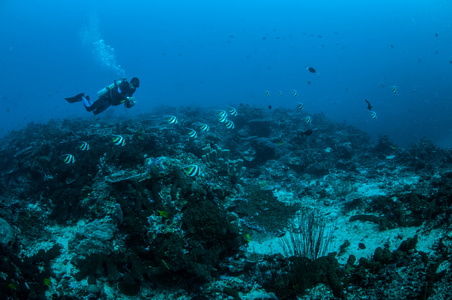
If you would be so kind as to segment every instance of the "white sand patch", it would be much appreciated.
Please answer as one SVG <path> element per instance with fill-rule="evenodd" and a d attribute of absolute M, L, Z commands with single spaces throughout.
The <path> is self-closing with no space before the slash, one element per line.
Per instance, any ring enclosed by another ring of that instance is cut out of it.
<path fill-rule="evenodd" d="M 356 189 L 357 187 L 356 193 L 360 194 L 363 196 L 370 197 L 374 196 L 385 195 L 385 191 L 380 188 L 378 183 L 374 182 L 359 185 L 361 184 L 355 184 Z"/>
<path fill-rule="evenodd" d="M 300 213 L 315 210 L 332 225 L 336 226 L 327 252 L 335 252 L 339 253 L 340 246 L 347 240 L 351 243 L 342 255 L 337 257 L 340 264 L 345 264 L 351 254 L 356 257 L 355 265 L 361 257 L 371 259 L 377 247 L 384 247 L 387 243 L 390 251 L 397 249 L 404 240 L 418 235 L 418 242 L 415 248 L 419 251 L 429 253 L 433 251 L 432 247 L 444 232 L 442 229 L 426 230 L 424 226 L 399 228 L 382 231 L 379 230 L 379 225 L 371 222 L 356 221 L 350 222 L 349 218 L 358 212 L 352 211 L 344 215 L 341 209 L 341 204 L 337 204 L 330 206 L 323 205 L 327 199 L 319 200 L 312 197 L 304 197 L 298 200 L 293 192 L 285 189 L 281 189 L 272 191 L 278 200 L 289 205 L 298 204 L 302 204 L 303 208 L 298 212 Z M 249 251 L 259 254 L 266 254 L 270 255 L 279 253 L 285 255 L 279 242 L 280 238 L 263 234 L 254 234 L 249 244 Z M 353 183 L 356 190 L 355 194 L 359 195 L 362 198 L 368 198 L 386 194 L 387 190 L 381 188 L 381 181 L 365 183 Z M 415 186 L 419 181 L 419 176 L 412 175 L 398 177 L 397 184 Z M 359 246 L 361 242 L 365 248 Z"/>
<path fill-rule="evenodd" d="M 338 252 L 341 245 L 348 239 L 351 245 L 347 247 L 344 254 L 337 257 L 340 264 L 345 264 L 350 255 L 355 255 L 357 263 L 361 257 L 370 259 L 373 255 L 376 248 L 381 247 L 383 248 L 385 244 L 388 244 L 390 250 L 392 251 L 398 248 L 403 240 L 414 237 L 418 233 L 418 241 L 416 249 L 427 253 L 431 252 L 433 244 L 437 241 L 443 231 L 439 229 L 424 232 L 423 227 L 415 227 L 397 228 L 383 231 L 379 231 L 378 225 L 370 222 L 354 221 L 350 223 L 349 218 L 354 214 L 350 213 L 351 214 L 339 216 L 336 220 L 336 225 L 333 237 L 330 244 L 328 252 Z M 250 242 L 249 247 L 249 251 L 261 254 L 275 254 L 279 253 L 284 254 L 279 242 L 279 237 L 268 237 L 260 236 Z M 359 249 L 359 243 L 365 244 L 365 249 Z"/>

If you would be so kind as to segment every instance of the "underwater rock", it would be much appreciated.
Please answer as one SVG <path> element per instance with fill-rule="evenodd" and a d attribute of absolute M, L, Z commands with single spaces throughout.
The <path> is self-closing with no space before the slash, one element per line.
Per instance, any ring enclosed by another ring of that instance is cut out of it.
<path fill-rule="evenodd" d="M 287 205 L 283 202 L 279 201 L 271 190 L 262 189 L 259 185 L 250 185 L 246 187 L 246 197 L 235 198 L 227 210 L 236 212 L 241 218 L 243 225 L 259 232 L 278 232 L 284 228 L 300 207 L 300 204 Z"/>
<path fill-rule="evenodd" d="M 5 220 L 2 218 L 0 218 L 0 245 L 1 247 L 10 246 L 15 243 L 15 231 L 13 227 Z"/>
<path fill-rule="evenodd" d="M 148 172 L 151 176 L 155 178 L 159 178 L 163 177 L 167 175 L 172 171 L 172 167 L 170 167 L 176 163 L 176 162 L 171 159 L 169 159 L 166 157 L 159 157 L 155 158 L 153 157 L 149 157 L 151 158 L 146 158 L 144 163 L 146 172 Z"/>
<path fill-rule="evenodd" d="M 115 228 L 113 224 L 105 220 L 96 220 L 92 222 L 85 225 L 80 232 L 80 234 L 93 239 L 97 239 L 102 241 L 106 241 L 111 240 L 114 236 Z"/>
<path fill-rule="evenodd" d="M 89 293 L 94 294 L 98 294 L 102 291 L 101 290 L 96 284 L 89 284 L 86 291 Z"/>
<path fill-rule="evenodd" d="M 112 244 L 111 240 L 113 239 L 116 229 L 113 223 L 108 222 L 101 220 L 96 220 L 83 226 L 79 231 L 75 237 L 70 243 L 69 245 L 76 251 L 77 255 L 84 256 L 101 253 L 110 253 L 112 250 Z"/>

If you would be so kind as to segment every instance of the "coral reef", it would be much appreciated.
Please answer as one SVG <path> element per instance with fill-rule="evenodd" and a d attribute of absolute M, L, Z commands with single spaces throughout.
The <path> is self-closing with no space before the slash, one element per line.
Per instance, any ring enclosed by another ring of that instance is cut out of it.
<path fill-rule="evenodd" d="M 342 299 L 446 298 L 452 298 L 451 280 L 452 150 L 437 147 L 425 138 L 405 150 L 384 135 L 374 145 L 365 133 L 348 125 L 331 122 L 322 114 L 312 115 L 312 123 L 306 123 L 296 110 L 286 109 L 265 110 L 242 104 L 237 107 L 238 114 L 229 116 L 235 126 L 231 129 L 218 121 L 216 109 L 173 108 L 161 107 L 153 113 L 130 119 L 109 118 L 52 120 L 45 124 L 30 123 L 26 128 L 6 134 L 0 145 L 0 166 L 4 171 L 0 177 L 0 294 L 7 299 L 117 299 L 128 297 L 143 299 Z M 210 129 L 190 134 L 189 129 L 197 127 L 206 123 Z M 178 123 L 168 123 L 164 115 L 178 116 Z"/>

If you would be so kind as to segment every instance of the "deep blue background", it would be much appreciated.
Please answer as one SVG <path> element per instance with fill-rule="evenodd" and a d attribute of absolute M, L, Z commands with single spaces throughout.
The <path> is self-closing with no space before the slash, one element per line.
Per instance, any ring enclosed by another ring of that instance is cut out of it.
<path fill-rule="evenodd" d="M 60 1 L 2 0 L 0 4 L 0 53 L 1 81 L 0 100 L 1 134 L 25 125 L 31 121 L 44 122 L 53 117 L 83 116 L 93 118 L 78 103 L 71 105 L 62 99 L 83 91 L 93 97 L 97 91 L 121 76 L 121 67 L 127 77 L 138 76 L 142 83 L 136 94 L 137 106 L 126 112 L 122 107 L 110 108 L 115 113 L 133 116 L 140 112 L 148 112 L 160 104 L 222 107 L 227 104 L 236 105 L 242 102 L 253 104 L 292 107 L 299 101 L 304 103 L 306 111 L 312 114 L 322 111 L 332 120 L 349 123 L 366 131 L 374 138 L 381 134 L 388 134 L 396 144 L 406 146 L 424 136 L 443 146 L 452 147 L 452 2 L 448 0 L 415 1 L 283 1 L 237 1 L 162 1 Z M 371 119 L 363 98 L 369 99 L 378 115 L 378 120 Z M 116 61 L 103 62 L 98 55 L 115 55 Z M 306 66 L 315 67 L 319 74 L 308 73 Z M 396 96 L 390 90 L 394 84 L 400 88 Z M 298 89 L 298 98 L 291 96 L 291 89 Z M 271 97 L 265 97 L 265 90 L 271 91 Z M 276 96 L 279 89 L 283 92 L 283 97 Z M 100 44 L 106 51 L 99 51 Z"/>

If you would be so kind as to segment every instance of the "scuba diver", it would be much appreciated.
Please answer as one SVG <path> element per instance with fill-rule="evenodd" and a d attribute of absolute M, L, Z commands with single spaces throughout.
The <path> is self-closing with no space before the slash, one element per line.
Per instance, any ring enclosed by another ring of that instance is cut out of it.
<path fill-rule="evenodd" d="M 137 77 L 133 77 L 129 83 L 126 78 L 122 78 L 121 80 L 117 81 L 97 92 L 98 100 L 91 102 L 90 98 L 83 93 L 81 93 L 73 97 L 65 98 L 69 103 L 73 103 L 82 101 L 87 111 L 90 112 L 92 111 L 95 115 L 99 114 L 107 109 L 110 105 L 117 106 L 123 103 L 126 108 L 130 108 L 135 105 L 136 102 L 132 96 L 136 90 L 139 86 L 139 80 Z"/>

